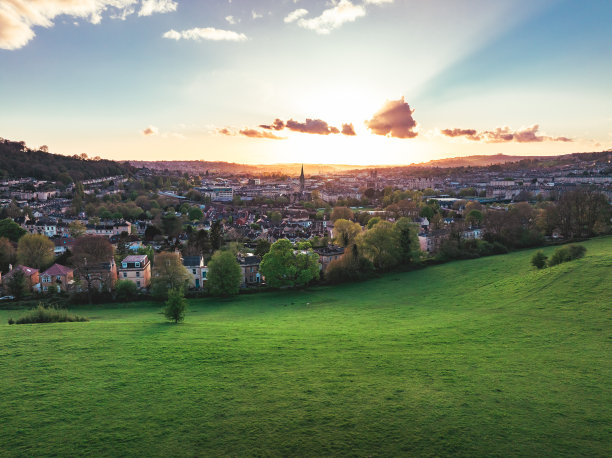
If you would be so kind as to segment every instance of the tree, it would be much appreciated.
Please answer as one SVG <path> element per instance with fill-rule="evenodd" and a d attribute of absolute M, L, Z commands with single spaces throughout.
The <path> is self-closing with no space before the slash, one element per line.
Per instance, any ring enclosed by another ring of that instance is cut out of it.
<path fill-rule="evenodd" d="M 229 251 L 216 251 L 208 265 L 209 268 L 206 285 L 210 293 L 217 296 L 228 296 L 238 294 L 242 279 L 242 271 L 234 255 Z"/>
<path fill-rule="evenodd" d="M 138 287 L 133 281 L 129 280 L 118 280 L 115 286 L 115 291 L 117 300 L 122 301 L 127 301 L 135 299 L 138 295 Z"/>
<path fill-rule="evenodd" d="M 190 279 L 190 275 L 186 268 L 182 264 L 179 254 L 174 252 L 163 252 L 156 255 L 155 259 L 155 263 L 152 274 L 152 292 L 155 297 L 159 299 L 166 299 L 169 290 L 173 289 L 180 290 L 184 290 Z"/>
<path fill-rule="evenodd" d="M 75 272 L 79 278 L 86 283 L 89 303 L 92 304 L 92 293 L 96 286 L 100 288 L 104 285 L 110 286 L 111 278 L 111 272 L 102 266 L 112 261 L 114 252 L 112 246 L 107 238 L 99 236 L 88 235 L 78 238 L 75 243 L 73 248 L 72 263 L 75 268 Z"/>
<path fill-rule="evenodd" d="M 479 224 L 481 223 L 483 219 L 483 215 L 481 211 L 474 209 L 469 212 L 466 217 L 466 221 L 472 224 Z"/>
<path fill-rule="evenodd" d="M 173 214 L 169 214 L 162 218 L 162 226 L 165 234 L 170 238 L 174 238 L 178 236 L 182 230 L 183 225 L 182 220 L 178 218 Z"/>
<path fill-rule="evenodd" d="M 369 219 L 367 223 L 367 229 L 371 229 L 373 227 L 379 222 L 381 221 L 381 218 L 379 217 L 373 217 Z"/>
<path fill-rule="evenodd" d="M 361 255 L 356 244 L 353 244 L 345 250 L 344 255 L 340 258 L 331 262 L 328 266 L 325 272 L 325 276 L 328 282 L 334 284 L 345 282 L 359 281 L 370 277 L 374 269 L 372 263 Z"/>
<path fill-rule="evenodd" d="M 334 208 L 329 219 L 334 222 L 339 219 L 352 220 L 354 219 L 354 215 L 353 211 L 349 208 L 344 206 L 340 206 L 338 207 L 334 207 Z"/>
<path fill-rule="evenodd" d="M 70 223 L 68 228 L 70 236 L 74 238 L 77 238 L 85 234 L 86 230 L 86 226 L 82 223 L 79 221 L 74 221 Z"/>
<path fill-rule="evenodd" d="M 4 272 L 8 271 L 9 265 L 15 263 L 16 259 L 16 251 L 13 245 L 10 240 L 4 237 L 0 237 L 0 272 Z"/>
<path fill-rule="evenodd" d="M 372 262 L 375 268 L 381 270 L 387 270 L 397 265 L 401 259 L 401 254 L 399 247 L 398 232 L 394 229 L 394 225 L 387 221 L 381 221 L 371 229 L 361 234 L 357 241 L 360 252 L 368 259 Z"/>
<path fill-rule="evenodd" d="M 5 218 L 7 219 L 0 220 L 0 237 L 4 237 L 14 242 L 16 242 L 27 232 L 22 228 L 10 218 Z"/>
<path fill-rule="evenodd" d="M 420 211 L 420 216 L 428 219 L 432 218 L 435 212 L 435 210 L 430 206 L 424 206 Z"/>
<path fill-rule="evenodd" d="M 15 297 L 15 299 L 19 300 L 28 293 L 28 281 L 23 271 L 17 270 L 10 276 L 9 280 L 5 283 L 7 289 L 9 293 Z"/>
<path fill-rule="evenodd" d="M 537 269 L 541 269 L 545 267 L 546 267 L 547 256 L 544 254 L 542 250 L 540 250 L 535 253 L 531 259 L 531 264 L 537 268 Z"/>
<path fill-rule="evenodd" d="M 150 241 L 154 240 L 156 236 L 161 236 L 162 232 L 157 226 L 153 225 L 148 225 L 146 229 L 145 230 L 144 236 L 145 240 Z"/>
<path fill-rule="evenodd" d="M 187 302 L 183 295 L 184 294 L 182 289 L 171 289 L 168 293 L 168 299 L 165 304 L 164 314 L 167 319 L 174 322 L 176 324 L 184 320 L 186 309 L 187 311 Z"/>
<path fill-rule="evenodd" d="M 347 247 L 353 243 L 358 235 L 363 231 L 359 223 L 354 222 L 344 219 L 337 219 L 334 224 L 335 243 L 341 246 Z"/>
<path fill-rule="evenodd" d="M 262 258 L 270 251 L 271 244 L 268 240 L 264 239 L 258 239 L 256 245 L 255 252 L 254 254 L 259 257 Z"/>
<path fill-rule="evenodd" d="M 54 245 L 52 241 L 44 235 L 40 234 L 26 234 L 18 241 L 17 259 L 20 264 L 40 270 L 49 266 L 53 262 L 54 256 Z"/>
<path fill-rule="evenodd" d="M 202 219 L 204 215 L 204 214 L 200 208 L 196 207 L 191 207 L 188 212 L 188 216 L 191 221 L 198 221 Z"/>
<path fill-rule="evenodd" d="M 211 246 L 213 250 L 217 250 L 221 247 L 223 240 L 223 236 L 221 224 L 220 220 L 215 220 L 212 224 L 210 232 L 210 238 Z"/>
<path fill-rule="evenodd" d="M 286 239 L 280 239 L 272 245 L 270 251 L 264 257 L 260 265 L 260 272 L 265 276 L 267 284 L 274 288 L 298 286 L 306 285 L 311 281 L 319 277 L 319 270 L 318 255 L 311 250 L 300 252 L 295 252 L 290 241 Z"/>
<path fill-rule="evenodd" d="M 418 232 L 417 225 L 407 218 L 401 218 L 395 223 L 394 228 L 397 234 L 399 253 L 400 259 L 402 263 L 407 264 L 416 260 L 418 260 L 420 252 L 420 247 L 418 239 Z"/>

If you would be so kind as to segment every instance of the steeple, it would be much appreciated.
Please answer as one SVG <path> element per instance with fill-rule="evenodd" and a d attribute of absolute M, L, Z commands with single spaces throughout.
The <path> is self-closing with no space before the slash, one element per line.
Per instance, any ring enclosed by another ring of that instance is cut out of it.
<path fill-rule="evenodd" d="M 300 183 L 300 192 L 302 193 L 304 192 L 305 182 L 304 172 L 303 163 L 301 168 Z"/>

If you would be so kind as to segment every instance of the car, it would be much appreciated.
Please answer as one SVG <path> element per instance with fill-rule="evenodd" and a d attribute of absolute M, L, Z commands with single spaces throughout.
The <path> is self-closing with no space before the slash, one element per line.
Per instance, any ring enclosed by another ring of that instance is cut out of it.
<path fill-rule="evenodd" d="M 7 295 L 9 296 L 6 296 L 0 297 L 0 300 L 13 300 L 16 298 L 13 296 Z"/>

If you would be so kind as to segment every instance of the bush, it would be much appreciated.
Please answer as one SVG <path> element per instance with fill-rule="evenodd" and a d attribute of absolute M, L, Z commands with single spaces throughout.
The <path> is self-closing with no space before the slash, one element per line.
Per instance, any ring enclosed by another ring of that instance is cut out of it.
<path fill-rule="evenodd" d="M 46 323 L 69 322 L 85 322 L 90 321 L 86 318 L 70 314 L 64 309 L 58 309 L 50 307 L 45 307 L 40 303 L 37 308 L 33 309 L 25 316 L 17 319 L 16 324 Z"/>
<path fill-rule="evenodd" d="M 546 267 L 547 256 L 542 252 L 544 251 L 539 250 L 539 251 L 535 253 L 531 259 L 531 264 L 537 268 L 540 269 Z"/>
<path fill-rule="evenodd" d="M 139 293 L 137 285 L 133 282 L 129 280 L 118 280 L 115 286 L 116 296 L 118 301 L 128 301 L 136 299 Z"/>
<path fill-rule="evenodd" d="M 10 325 L 15 324 L 15 322 L 13 318 L 9 318 L 8 320 L 8 324 Z"/>
<path fill-rule="evenodd" d="M 549 266 L 554 266 L 562 263 L 567 262 L 584 257 L 586 250 L 585 246 L 579 245 L 568 245 L 570 246 L 562 247 L 558 248 L 553 254 L 551 258 L 548 262 Z"/>

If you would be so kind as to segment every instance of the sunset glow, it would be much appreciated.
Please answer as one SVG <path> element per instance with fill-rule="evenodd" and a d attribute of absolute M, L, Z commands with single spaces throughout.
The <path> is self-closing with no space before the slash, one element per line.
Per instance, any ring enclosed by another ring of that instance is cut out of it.
<path fill-rule="evenodd" d="M 582 4 L 556 0 L 446 1 L 379 0 L 186 2 L 169 0 L 70 1 L 66 2 L 0 0 L 0 97 L 0 136 L 24 141 L 33 146 L 46 144 L 53 153 L 98 155 L 110 159 L 198 159 L 257 163 L 296 162 L 374 164 L 403 164 L 445 157 L 478 154 L 542 155 L 612 148 L 611 39 L 607 24 L 612 13 L 610 2 L 598 1 Z M 401 101 L 406 105 L 392 121 L 384 120 L 391 130 L 376 130 L 366 123 L 386 105 Z M 277 120 L 291 123 L 279 130 L 261 128 Z M 315 130 L 326 123 L 329 131 Z"/>

